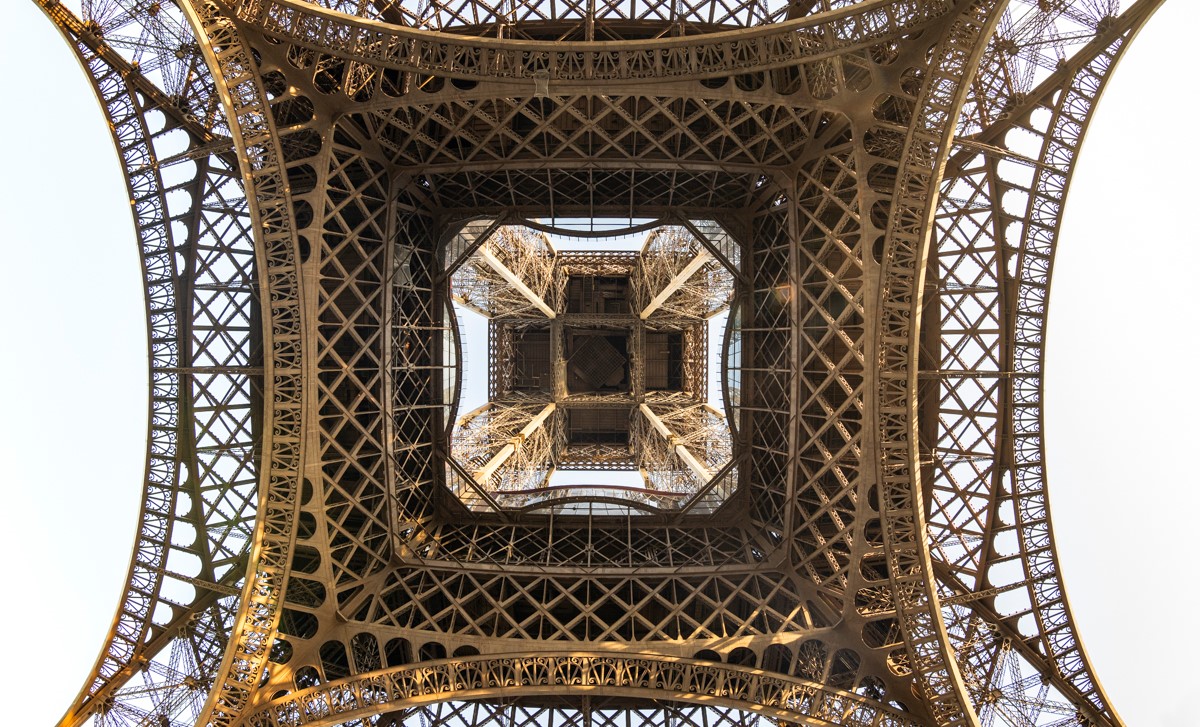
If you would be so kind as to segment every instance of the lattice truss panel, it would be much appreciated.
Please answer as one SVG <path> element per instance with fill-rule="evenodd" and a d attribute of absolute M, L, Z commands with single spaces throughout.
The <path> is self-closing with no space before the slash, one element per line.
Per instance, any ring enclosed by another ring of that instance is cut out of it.
<path fill-rule="evenodd" d="M 735 208 L 748 203 L 747 182 L 762 166 L 794 162 L 825 119 L 824 114 L 780 104 L 724 102 L 710 104 L 657 96 L 576 94 L 556 97 L 474 98 L 447 81 L 426 89 L 433 103 L 396 102 L 396 108 L 350 116 L 378 143 L 389 162 L 422 168 L 429 179 L 430 203 L 440 207 L 547 210 L 555 214 L 590 214 L 602 208 L 628 208 L 634 199 L 640 209 L 658 212 L 678 208 Z M 655 168 L 675 164 L 680 159 L 721 169 L 684 175 Z M 638 170 L 585 168 L 604 161 L 637 162 Z M 754 138 L 740 138 L 738 128 L 761 128 Z M 467 166 L 493 171 L 485 175 L 456 171 Z M 346 72 L 341 63 L 331 83 L 341 84 Z M 381 82 L 379 95 L 386 99 L 388 87 Z M 672 130 L 665 134 L 654 132 L 660 128 Z"/>
<path fill-rule="evenodd" d="M 152 384 L 149 460 L 138 542 L 113 632 L 65 724 L 512 724 L 786 724 L 1120 724 L 1084 657 L 1061 588 L 1046 509 L 1040 373 L 1051 262 L 1073 159 L 1110 67 L 1158 1 L 1140 0 L 1122 14 L 1110 0 L 744 3 L 350 3 L 86 2 L 83 21 L 50 0 L 38 0 L 82 59 L 108 115 L 126 172 L 146 276 Z M 647 516 L 598 516 L 583 503 L 555 514 L 497 507 L 492 491 L 536 487 L 565 446 L 560 425 L 520 435 L 553 399 L 516 396 L 505 373 L 494 374 L 486 427 L 448 438 L 461 372 L 449 299 L 457 295 L 495 317 L 532 322 L 549 318 L 494 267 L 461 266 L 486 237 L 497 260 L 553 312 L 564 306 L 554 270 L 630 264 L 558 254 L 537 234 L 504 223 L 573 216 L 653 217 L 675 224 L 647 245 L 669 252 L 633 276 L 642 311 L 691 264 L 696 268 L 646 319 L 704 318 L 730 298 L 730 328 L 722 364 L 731 439 L 714 436 L 721 415 L 673 392 L 634 410 L 631 461 L 672 476 L 714 475 L 688 506 Z M 712 296 L 717 263 L 736 273 L 728 293 Z M 447 452 L 465 442 L 478 451 L 447 470 Z M 366 26 L 338 17 L 328 7 L 394 23 Z M 622 40 L 618 43 L 521 45 L 522 40 Z M 461 286 L 447 285 L 454 268 L 469 269 Z M 507 469 L 486 466 L 508 445 Z"/>
<path fill-rule="evenodd" d="M 730 708 L 715 708 L 681 704 L 660 703 L 642 708 L 632 709 L 606 706 L 602 699 L 580 711 L 564 699 L 560 707 L 551 702 L 543 706 L 529 706 L 512 703 L 454 702 L 395 710 L 382 715 L 344 723 L 356 727 L 426 727 L 430 725 L 498 727 L 582 727 L 589 724 L 598 727 L 650 727 L 667 725 L 671 727 L 771 727 L 777 723 L 769 717 Z"/>

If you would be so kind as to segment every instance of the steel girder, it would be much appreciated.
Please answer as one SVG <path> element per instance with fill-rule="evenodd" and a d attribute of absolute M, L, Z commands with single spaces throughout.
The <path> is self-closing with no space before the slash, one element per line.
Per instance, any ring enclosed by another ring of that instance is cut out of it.
<path fill-rule="evenodd" d="M 649 699 L 719 703 L 714 719 L 864 724 L 1120 724 L 1084 656 L 1061 589 L 1046 506 L 1040 416 L 1045 299 L 1062 205 L 1079 141 L 1113 62 L 1159 1 L 1143 0 L 1119 16 L 1113 2 L 844 2 L 760 17 L 690 6 L 673 17 L 624 18 L 614 5 L 559 26 L 440 6 L 418 22 L 387 1 L 354 9 L 401 25 L 358 19 L 297 1 L 182 4 L 188 23 L 171 7 L 139 2 L 80 21 L 52 0 L 39 0 L 91 74 L 125 164 L 145 264 L 153 394 L 146 502 L 127 591 L 104 653 L 64 723 L 383 724 L 440 714 L 442 700 L 470 699 L 558 718 L 550 695 L 598 717 Z M 436 347 L 447 336 L 439 246 L 472 214 L 519 218 L 547 214 L 682 218 L 714 249 L 740 255 L 738 397 L 730 406 L 745 455 L 740 488 L 715 517 L 584 519 L 469 515 L 443 497 L 440 434 L 451 406 L 431 383 L 459 375 Z"/>

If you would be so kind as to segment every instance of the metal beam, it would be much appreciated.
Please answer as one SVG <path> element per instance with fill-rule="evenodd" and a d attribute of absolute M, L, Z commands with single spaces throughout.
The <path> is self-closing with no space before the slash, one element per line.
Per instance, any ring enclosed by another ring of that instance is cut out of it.
<path fill-rule="evenodd" d="M 475 313 L 485 318 L 492 319 L 492 314 L 478 305 L 459 294 L 453 294 L 451 297 L 454 302 Z"/>
<path fill-rule="evenodd" d="M 666 286 L 645 306 L 639 314 L 640 319 L 645 320 L 659 308 L 693 276 L 699 269 L 713 258 L 706 248 L 701 248 L 688 264 L 668 282 Z"/>
<path fill-rule="evenodd" d="M 674 450 L 677 455 L 700 480 L 703 484 L 707 484 L 713 477 L 712 471 L 701 462 L 682 444 L 678 443 L 678 439 L 675 435 L 666 425 L 645 403 L 639 405 L 639 409 L 651 425 L 669 444 Z"/>
<path fill-rule="evenodd" d="M 552 308 L 536 293 L 525 284 L 520 278 L 492 253 L 488 247 L 484 246 L 479 249 L 478 253 L 481 259 L 549 319 L 554 319 L 556 315 Z"/>
<path fill-rule="evenodd" d="M 482 485 L 488 482 L 492 476 L 517 450 L 532 434 L 542 427 L 547 418 L 555 411 L 556 405 L 552 402 L 544 407 L 531 421 L 481 468 L 474 473 L 473 477 L 478 484 Z"/>

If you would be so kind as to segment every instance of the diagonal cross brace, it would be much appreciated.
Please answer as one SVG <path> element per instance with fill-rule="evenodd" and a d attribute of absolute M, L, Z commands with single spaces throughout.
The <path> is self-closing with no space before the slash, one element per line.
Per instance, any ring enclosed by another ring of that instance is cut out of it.
<path fill-rule="evenodd" d="M 678 443 L 678 438 L 660 418 L 644 403 L 639 405 L 639 409 L 651 425 L 668 443 L 679 457 L 703 484 L 707 484 L 713 477 L 713 472 L 695 457 L 685 445 Z"/>
<path fill-rule="evenodd" d="M 492 253 L 488 247 L 484 246 L 479 249 L 478 253 L 481 259 L 549 319 L 554 319 L 556 315 L 552 308 L 508 267 Z"/>
<path fill-rule="evenodd" d="M 538 430 L 555 410 L 556 406 L 552 401 L 546 405 L 514 438 L 507 443 L 481 468 L 474 473 L 473 478 L 478 484 L 483 485 L 489 481 L 492 476 L 517 450 L 528 438 Z"/>
<path fill-rule="evenodd" d="M 642 310 L 639 314 L 640 320 L 645 320 L 659 308 L 676 292 L 702 267 L 714 257 L 706 248 L 701 248 L 682 270 L 673 277 L 667 284 Z"/>

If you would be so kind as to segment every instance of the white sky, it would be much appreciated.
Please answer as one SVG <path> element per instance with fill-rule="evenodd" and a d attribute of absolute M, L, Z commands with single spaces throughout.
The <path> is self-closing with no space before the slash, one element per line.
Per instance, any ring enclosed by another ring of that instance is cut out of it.
<path fill-rule="evenodd" d="M 1200 678 L 1193 631 L 1195 589 L 1188 580 L 1200 494 L 1195 455 L 1200 436 L 1196 330 L 1200 236 L 1191 220 L 1200 159 L 1192 126 L 1198 110 L 1191 29 L 1200 26 L 1200 3 L 1168 0 L 1120 66 L 1089 135 L 1072 193 L 1054 284 L 1048 395 L 1048 433 L 1056 533 L 1077 621 L 1106 690 L 1130 725 L 1200 725 L 1188 703 Z M 123 583 L 139 500 L 146 418 L 144 318 L 133 236 L 122 180 L 103 118 L 82 73 L 52 26 L 28 0 L 7 3 L 0 31 L 0 59 L 7 70 L 0 130 L 8 172 L 0 182 L 0 407 L 0 485 L 7 500 L 0 514 L 5 588 L 0 604 L 6 651 L 0 674 L 7 724 L 49 724 L 62 714 L 95 658 Z"/>

